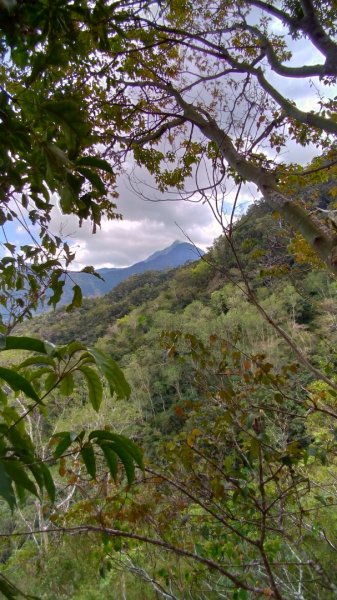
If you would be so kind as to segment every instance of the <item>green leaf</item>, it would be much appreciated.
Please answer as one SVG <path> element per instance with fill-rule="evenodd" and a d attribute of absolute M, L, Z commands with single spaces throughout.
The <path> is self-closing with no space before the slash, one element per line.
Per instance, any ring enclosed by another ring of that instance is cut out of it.
<path fill-rule="evenodd" d="M 20 430 L 20 433 L 24 435 L 26 434 L 25 432 L 24 421 L 23 419 L 21 420 L 20 421 L 21 416 L 12 406 L 7 404 L 3 407 L 2 412 L 3 421 L 9 426 L 7 427 L 13 426 L 13 424 L 20 420 L 15 427 L 16 429 Z"/>
<path fill-rule="evenodd" d="M 45 389 L 48 394 L 52 389 L 54 389 L 55 388 L 59 380 L 59 379 L 58 375 L 54 372 L 52 372 L 46 377 L 45 382 Z"/>
<path fill-rule="evenodd" d="M 88 473 L 94 479 L 96 475 L 96 463 L 95 456 L 92 444 L 90 442 L 85 444 L 82 448 L 80 452 Z"/>
<path fill-rule="evenodd" d="M 59 438 L 60 440 L 53 454 L 55 459 L 59 458 L 64 452 L 77 438 L 77 433 L 73 432 L 60 432 L 51 437 L 53 438 L 51 439 Z"/>
<path fill-rule="evenodd" d="M 200 556 L 204 556 L 205 555 L 203 547 L 200 543 L 196 542 L 195 545 L 195 549 L 196 553 Z"/>
<path fill-rule="evenodd" d="M 8 504 L 12 511 L 16 504 L 15 496 L 12 485 L 12 481 L 10 477 L 6 471 L 4 467 L 3 460 L 0 460 L 0 494 Z M 1 591 L 1 586 L 0 589 Z"/>
<path fill-rule="evenodd" d="M 104 195 L 106 194 L 106 190 L 105 185 L 100 176 L 95 172 L 88 169 L 84 167 L 78 167 L 77 169 L 79 173 L 81 173 L 85 178 L 89 180 L 93 187 L 97 189 L 97 190 L 100 194 Z"/>
<path fill-rule="evenodd" d="M 19 485 L 20 484 L 15 483 L 15 491 L 16 495 L 22 505 L 26 500 L 26 493 L 24 488 Z"/>
<path fill-rule="evenodd" d="M 144 468 L 143 459 L 143 455 L 141 451 L 137 445 L 131 440 L 123 435 L 104 430 L 93 430 L 89 435 L 89 439 L 93 439 L 97 440 L 97 443 L 101 443 L 101 441 L 108 442 L 108 441 L 112 442 L 118 446 L 122 446 L 132 457 L 135 461 L 138 466 L 143 470 Z"/>
<path fill-rule="evenodd" d="M 59 123 L 63 126 L 65 135 L 66 135 L 68 143 L 71 145 L 76 142 L 76 138 L 80 138 L 88 134 L 89 125 L 85 122 L 81 104 L 73 99 L 68 98 L 56 101 L 49 101 L 42 104 L 41 108 L 51 114 L 55 122 Z"/>
<path fill-rule="evenodd" d="M 103 277 L 97 272 L 96 272 L 94 267 L 92 266 L 87 266 L 80 270 L 82 271 L 79 272 L 91 274 L 102 281 L 105 281 Z"/>
<path fill-rule="evenodd" d="M 14 391 L 21 391 L 28 397 L 32 399 L 39 404 L 43 404 L 43 403 L 29 382 L 29 381 L 13 370 L 8 368 L 0 367 L 0 378 L 4 380 Z"/>
<path fill-rule="evenodd" d="M 115 451 L 118 455 L 124 467 L 129 485 L 131 485 L 133 482 L 135 478 L 135 469 L 133 460 L 129 453 L 126 451 L 124 447 L 120 445 L 116 445 L 114 449 L 115 449 Z"/>
<path fill-rule="evenodd" d="M 18 591 L 8 582 L 3 579 L 1 575 L 0 576 L 0 591 L 4 596 L 6 598 L 9 600 L 14 600 L 16 599 L 18 595 Z"/>
<path fill-rule="evenodd" d="M 48 303 L 48 305 L 53 306 L 55 307 L 62 297 L 63 289 L 65 282 L 61 280 L 57 280 L 59 281 L 54 281 L 51 286 L 52 292 L 53 290 L 53 295 L 49 298 Z"/>
<path fill-rule="evenodd" d="M 104 171 L 111 173 L 113 173 L 113 170 L 110 164 L 105 160 L 101 158 L 93 156 L 83 157 L 79 158 L 76 162 L 76 166 L 85 166 L 97 168 Z"/>
<path fill-rule="evenodd" d="M 241 588 L 239 589 L 234 591 L 233 598 L 235 600 L 248 600 L 249 596 L 247 591 Z"/>
<path fill-rule="evenodd" d="M 46 341 L 44 342 L 45 350 L 46 354 L 51 357 L 52 357 L 55 355 L 56 351 L 56 346 L 52 343 L 48 341 Z"/>
<path fill-rule="evenodd" d="M 6 222 L 7 220 L 6 215 L 2 209 L 0 209 L 0 226 L 3 226 Z"/>
<path fill-rule="evenodd" d="M 39 497 L 35 484 L 30 480 L 25 471 L 23 464 L 17 459 L 7 460 L 3 461 L 4 467 L 10 478 L 17 484 L 21 487 L 27 490 L 36 496 Z"/>
<path fill-rule="evenodd" d="M 50 375 L 53 371 L 53 369 L 49 366 L 43 366 L 45 367 L 41 367 L 34 370 L 30 370 L 28 374 L 27 372 L 27 377 L 32 384 L 33 380 L 38 386 L 40 384 L 39 380 L 41 380 L 43 376 L 47 374 Z"/>
<path fill-rule="evenodd" d="M 66 396 L 70 396 L 72 393 L 74 389 L 74 379 L 72 374 L 68 373 L 61 381 L 60 387 L 60 391 L 62 395 Z"/>
<path fill-rule="evenodd" d="M 80 307 L 82 304 L 82 291 L 79 285 L 75 284 L 72 289 L 73 291 L 73 297 L 70 305 L 67 306 L 66 310 L 67 312 L 71 312 L 75 307 Z"/>
<path fill-rule="evenodd" d="M 41 469 L 41 463 L 39 462 L 33 463 L 29 463 L 24 457 L 23 460 L 28 467 L 32 473 L 40 489 L 42 490 L 44 485 L 44 480 L 43 475 Z"/>
<path fill-rule="evenodd" d="M 16 454 L 19 454 L 23 461 L 28 460 L 26 461 L 30 462 L 34 461 L 34 447 L 31 440 L 24 430 L 21 429 L 23 421 L 21 421 L 18 425 L 14 427 L 12 426 L 4 430 L 3 433 L 11 443 L 15 450 Z"/>
<path fill-rule="evenodd" d="M 71 357 L 77 352 L 86 350 L 86 346 L 80 342 L 74 341 L 75 342 L 71 342 L 66 346 L 64 348 L 65 350 L 65 354 L 70 357 Z"/>
<path fill-rule="evenodd" d="M 13 585 L 6 577 L 6 580 L 0 572 L 0 592 L 9 600 L 15 600 L 19 596 L 24 598 L 27 600 L 42 600 L 34 595 L 24 593 Z"/>
<path fill-rule="evenodd" d="M 37 352 L 41 354 L 46 354 L 45 342 L 35 338 L 20 336 L 6 336 L 8 337 L 1 336 L 0 344 L 0 350 L 26 350 L 33 351 Z"/>
<path fill-rule="evenodd" d="M 88 387 L 89 400 L 94 410 L 98 412 L 102 401 L 103 393 L 103 389 L 102 384 L 98 375 L 94 370 L 87 366 L 81 365 L 78 370 L 82 372 L 86 379 Z"/>
<path fill-rule="evenodd" d="M 49 157 L 50 158 L 51 158 L 54 163 L 55 160 L 55 165 L 62 167 L 66 166 L 69 167 L 71 163 L 68 157 L 63 150 L 56 145 L 54 144 L 46 144 L 45 149 Z"/>
<path fill-rule="evenodd" d="M 46 111 L 50 112 L 54 115 L 58 117 L 61 121 L 67 120 L 78 111 L 80 111 L 80 107 L 77 102 L 71 99 L 63 99 L 55 101 L 56 100 L 46 102 L 42 104 L 41 108 Z"/>
<path fill-rule="evenodd" d="M 109 444 L 103 441 L 101 442 L 97 442 L 101 448 L 103 452 L 105 458 L 111 475 L 114 481 L 116 481 L 118 468 L 117 465 L 117 459 L 115 451 L 113 449 Z"/>
<path fill-rule="evenodd" d="M 33 356 L 28 358 L 18 365 L 18 369 L 20 369 L 24 368 L 28 366 L 35 365 L 39 366 L 44 365 L 48 365 L 53 367 L 55 366 L 54 362 L 52 358 L 48 356 L 38 355 Z"/>
<path fill-rule="evenodd" d="M 40 469 L 42 473 L 43 478 L 44 486 L 52 503 L 56 502 L 55 501 L 55 497 L 56 493 L 55 484 L 53 479 L 49 468 L 43 463 L 40 464 Z"/>
<path fill-rule="evenodd" d="M 8 399 L 6 394 L 0 386 L 0 401 L 5 407 L 7 404 Z"/>
<path fill-rule="evenodd" d="M 128 384 L 122 371 L 113 359 L 101 351 L 94 349 L 89 349 L 89 352 L 94 358 L 98 368 L 106 378 L 109 384 L 111 394 L 117 393 L 116 394 L 118 398 L 129 398 L 131 391 L 129 384 Z"/>
<path fill-rule="evenodd" d="M 112 453 L 116 454 L 120 459 L 124 467 L 129 485 L 133 483 L 135 476 L 135 471 L 134 460 L 132 456 L 126 447 L 122 440 L 115 440 L 114 442 L 102 441 L 97 441 L 98 445 L 101 447 L 103 452 L 109 459 L 111 461 Z M 111 468 L 111 475 L 115 478 L 117 471 L 116 467 L 112 462 L 109 463 L 107 459 L 109 468 Z M 110 450 L 109 452 L 108 447 Z"/>
<path fill-rule="evenodd" d="M 39 264 L 31 266 L 32 271 L 39 274 L 43 274 L 49 271 L 52 267 L 56 266 L 60 266 L 60 264 L 59 260 L 55 259 L 51 259 Z"/>
<path fill-rule="evenodd" d="M 142 470 L 144 469 L 142 453 L 135 443 L 124 436 L 103 430 L 95 430 L 89 434 L 89 439 L 95 440 L 97 444 L 101 447 L 104 453 L 107 452 L 105 448 L 109 447 L 112 452 L 118 455 L 124 467 L 127 477 L 129 485 L 134 481 L 135 471 L 134 461 Z M 115 468 L 112 464 L 112 474 L 115 473 Z M 109 459 L 111 456 L 111 452 L 109 454 Z"/>

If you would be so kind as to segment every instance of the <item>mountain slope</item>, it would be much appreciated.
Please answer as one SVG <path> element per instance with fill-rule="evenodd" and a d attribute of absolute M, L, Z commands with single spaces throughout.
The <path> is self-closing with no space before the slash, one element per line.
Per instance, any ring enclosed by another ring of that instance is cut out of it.
<path fill-rule="evenodd" d="M 144 260 L 124 268 L 98 269 L 97 273 L 104 279 L 100 279 L 88 273 L 76 272 L 70 273 L 71 277 L 71 282 L 66 284 L 64 294 L 62 299 L 62 303 L 70 302 L 72 295 L 71 289 L 75 282 L 80 286 L 84 297 L 94 297 L 101 296 L 109 292 L 117 285 L 132 275 L 139 274 L 149 271 L 160 271 L 180 266 L 190 262 L 198 260 L 205 252 L 195 247 L 189 243 L 176 241 L 170 246 L 160 251 L 156 252 Z"/>

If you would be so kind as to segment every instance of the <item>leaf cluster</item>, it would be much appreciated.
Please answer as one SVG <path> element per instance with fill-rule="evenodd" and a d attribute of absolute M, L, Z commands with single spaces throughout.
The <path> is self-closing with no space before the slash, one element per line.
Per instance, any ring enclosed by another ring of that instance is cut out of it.
<path fill-rule="evenodd" d="M 34 493 L 38 498 L 44 489 L 51 501 L 55 502 L 55 488 L 54 477 L 51 470 L 38 454 L 37 449 L 26 428 L 25 418 L 34 411 L 45 411 L 48 396 L 57 387 L 60 393 L 67 397 L 71 395 L 75 385 L 82 385 L 76 378 L 76 374 L 80 375 L 85 382 L 90 402 L 95 411 L 99 410 L 103 397 L 102 377 L 108 383 L 110 395 L 119 398 L 129 397 L 130 389 L 120 368 L 110 357 L 95 349 L 88 349 L 82 344 L 74 342 L 58 347 L 34 338 L 9 336 L 2 339 L 1 351 L 28 351 L 31 355 L 13 368 L 0 367 L 0 378 L 3 383 L 1 390 L 1 479 L 0 494 L 13 510 L 16 503 L 16 495 L 22 502 L 25 492 Z M 101 449 L 114 480 L 117 474 L 117 456 L 122 461 L 130 484 L 134 477 L 134 461 L 141 469 L 143 465 L 141 453 L 131 440 L 108 431 L 96 431 L 89 433 L 88 440 L 84 440 L 85 430 L 78 434 L 68 432 L 56 433 L 50 443 L 58 442 L 55 450 L 49 460 L 53 462 L 61 457 L 73 442 L 78 447 L 88 474 L 95 479 L 96 471 L 92 441 Z M 17 395 L 24 398 L 20 414 L 15 408 L 10 393 L 11 389 Z"/>

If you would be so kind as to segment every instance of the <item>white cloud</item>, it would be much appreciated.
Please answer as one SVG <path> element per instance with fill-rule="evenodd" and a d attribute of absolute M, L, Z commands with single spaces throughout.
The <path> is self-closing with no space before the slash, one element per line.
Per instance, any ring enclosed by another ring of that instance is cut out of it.
<path fill-rule="evenodd" d="M 144 169 L 134 168 L 132 162 L 127 165 L 129 173 L 133 170 L 133 185 L 130 184 L 127 173 L 119 178 L 119 198 L 117 202 L 117 211 L 122 213 L 124 220 L 103 221 L 101 229 L 93 236 L 89 223 L 85 223 L 80 230 L 74 217 L 62 217 L 59 211 L 55 209 L 51 224 L 54 232 L 68 237 L 72 246 L 76 251 L 76 261 L 72 267 L 79 268 L 89 264 L 97 267 L 124 267 L 146 258 L 153 252 L 166 247 L 176 240 L 187 240 L 183 232 L 198 246 L 204 249 L 211 245 L 214 238 L 221 234 L 221 229 L 207 205 L 181 201 L 171 201 L 172 195 L 161 196 Z M 266 74 L 269 81 L 287 97 L 296 101 L 301 110 L 312 110 L 317 100 L 317 90 L 307 81 L 283 78 L 270 71 Z M 310 147 L 301 148 L 291 140 L 278 156 L 281 160 L 292 162 L 308 163 L 316 151 Z M 315 51 L 308 55 L 308 43 L 304 40 L 297 42 L 291 42 L 295 52 L 289 65 L 320 62 L 322 57 Z M 254 186 L 244 186 L 239 203 L 249 203 L 259 196 Z M 225 198 L 226 213 L 230 214 L 235 192 L 230 190 Z M 207 184 L 207 171 L 201 171 L 200 185 Z M 150 197 L 153 201 L 146 201 L 137 194 L 134 187 L 138 187 L 142 194 Z M 314 85 L 321 87 L 316 77 Z M 278 158 L 275 153 L 270 158 Z M 274 25 L 279 27 L 279 21 Z"/>
<path fill-rule="evenodd" d="M 101 229 L 94 235 L 88 222 L 79 229 L 77 219 L 72 216 L 62 216 L 59 210 L 55 207 L 52 217 L 51 226 L 53 233 L 60 235 L 70 243 L 72 248 L 76 251 L 76 262 L 72 263 L 72 269 L 79 269 L 86 265 L 92 265 L 97 268 L 108 267 L 124 267 L 147 258 L 153 252 L 163 249 L 171 244 L 176 240 L 187 241 L 185 234 L 198 246 L 205 249 L 211 245 L 214 239 L 220 235 L 221 229 L 214 219 L 208 206 L 197 203 L 193 203 L 181 201 L 169 202 L 149 202 L 141 199 L 128 189 L 125 182 L 121 181 L 120 190 L 120 198 L 117 202 L 117 210 L 123 214 L 123 220 L 103 221 Z"/>

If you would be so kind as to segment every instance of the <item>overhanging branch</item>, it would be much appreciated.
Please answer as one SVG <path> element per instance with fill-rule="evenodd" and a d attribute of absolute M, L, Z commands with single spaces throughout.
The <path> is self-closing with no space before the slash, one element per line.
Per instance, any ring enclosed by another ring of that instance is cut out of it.
<path fill-rule="evenodd" d="M 152 538 L 138 534 L 110 528 L 87 525 L 82 525 L 75 527 L 47 528 L 42 530 L 38 530 L 22 532 L 15 532 L 11 534 L 0 534 L 0 538 L 19 537 L 27 537 L 32 534 L 61 533 L 73 535 L 77 535 L 85 533 L 91 533 L 113 537 L 121 538 L 138 541 L 156 546 L 182 557 L 193 560 L 205 566 L 222 574 L 234 584 L 236 588 L 241 588 L 251 592 L 255 595 L 259 597 L 264 595 L 265 590 L 248 584 L 228 571 L 220 565 L 212 560 L 204 557 L 159 539 Z"/>
<path fill-rule="evenodd" d="M 302 205 L 280 191 L 275 174 L 255 165 L 237 151 L 229 135 L 224 132 L 210 115 L 206 118 L 206 111 L 201 112 L 195 107 L 184 100 L 180 93 L 168 84 L 168 89 L 182 110 L 185 119 L 196 125 L 207 138 L 215 143 L 221 155 L 242 179 L 254 183 L 268 203 L 282 214 L 291 226 L 300 232 L 331 272 L 337 275 L 337 236 L 333 233 L 313 215 L 309 215 Z"/>

